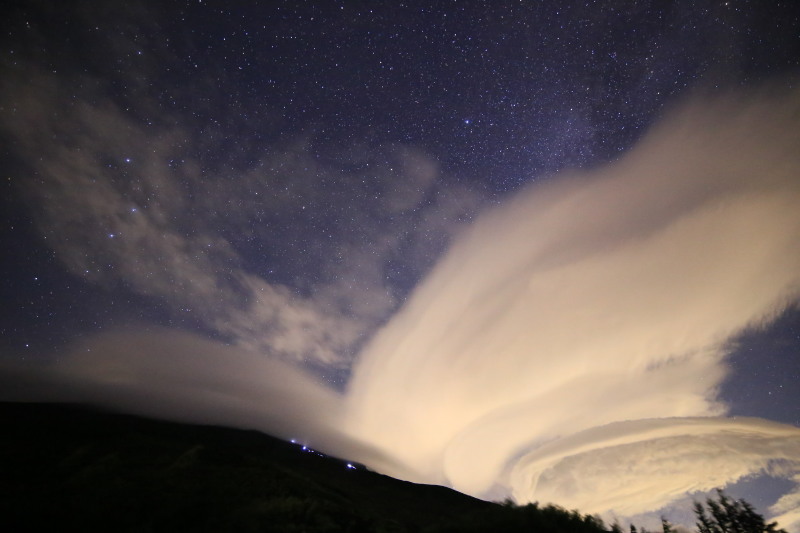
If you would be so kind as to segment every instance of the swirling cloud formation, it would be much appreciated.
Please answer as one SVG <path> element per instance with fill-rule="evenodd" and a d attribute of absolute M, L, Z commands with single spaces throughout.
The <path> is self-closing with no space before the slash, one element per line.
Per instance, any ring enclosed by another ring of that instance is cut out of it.
<path fill-rule="evenodd" d="M 690 491 L 707 490 L 782 465 L 782 476 L 796 475 L 800 464 L 800 428 L 755 420 L 728 420 L 716 393 L 728 370 L 724 361 L 732 340 L 743 331 L 764 325 L 798 300 L 800 268 L 800 94 L 764 94 L 697 100 L 671 114 L 620 161 L 598 171 L 561 177 L 528 188 L 497 209 L 486 213 L 456 242 L 404 307 L 366 348 L 355 371 L 348 398 L 350 430 L 401 460 L 416 479 L 447 484 L 470 494 L 485 495 L 505 486 L 520 501 L 554 501 L 589 512 L 632 514 L 658 509 Z M 774 511 L 789 519 L 790 496 Z"/>
<path fill-rule="evenodd" d="M 329 349 L 304 323 L 318 324 L 318 313 L 305 313 L 253 284 L 286 318 L 283 336 L 268 335 L 264 343 L 237 342 L 235 347 L 168 330 L 108 333 L 79 343 L 47 367 L 3 364 L 2 399 L 79 400 L 162 417 L 257 428 L 283 437 L 300 436 L 321 450 L 362 462 L 384 473 L 411 480 L 444 484 L 483 498 L 512 494 L 518 501 L 551 501 L 586 512 L 628 516 L 659 509 L 691 494 L 762 473 L 787 479 L 796 486 L 777 500 L 770 511 L 787 528 L 800 531 L 800 428 L 763 420 L 728 418 L 717 391 L 729 372 L 725 358 L 736 335 L 769 322 L 799 300 L 800 277 L 800 94 L 771 93 L 696 100 L 671 114 L 620 161 L 598 170 L 556 177 L 534 185 L 481 216 L 461 234 L 407 301 L 359 354 L 345 395 L 332 391 L 292 364 L 276 361 L 290 337 Z M 263 317 L 252 308 L 219 307 L 217 313 L 237 331 L 259 332 Z M 322 324 L 324 330 L 340 331 L 335 313 Z"/>

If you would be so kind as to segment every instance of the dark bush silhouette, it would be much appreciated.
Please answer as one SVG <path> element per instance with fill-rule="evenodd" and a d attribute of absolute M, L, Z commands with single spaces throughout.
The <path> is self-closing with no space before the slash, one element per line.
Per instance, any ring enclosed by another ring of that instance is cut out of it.
<path fill-rule="evenodd" d="M 705 505 L 695 501 L 694 509 L 697 519 L 698 533 L 786 533 L 784 529 L 777 529 L 777 522 L 767 523 L 761 514 L 756 512 L 751 504 L 741 499 L 735 500 L 728 497 L 723 491 L 717 489 L 717 499 L 708 498 Z"/>

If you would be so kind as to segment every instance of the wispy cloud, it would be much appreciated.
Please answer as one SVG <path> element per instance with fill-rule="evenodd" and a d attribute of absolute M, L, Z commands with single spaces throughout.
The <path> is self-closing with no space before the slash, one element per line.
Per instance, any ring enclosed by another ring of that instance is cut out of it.
<path fill-rule="evenodd" d="M 28 201 L 45 242 L 70 272 L 102 288 L 128 290 L 168 309 L 176 325 L 203 329 L 266 356 L 336 368 L 347 368 L 363 338 L 389 315 L 461 223 L 461 218 L 477 209 L 479 196 L 463 187 L 447 192 L 437 181 L 442 177 L 436 160 L 417 147 L 353 142 L 337 158 L 320 158 L 313 134 L 297 134 L 297 138 L 261 144 L 243 141 L 226 151 L 231 131 L 217 122 L 196 119 L 197 124 L 153 112 L 153 99 L 142 88 L 124 104 L 104 96 L 108 81 L 84 73 L 71 81 L 24 63 L 4 81 L 0 92 L 7 103 L 0 114 L 0 131 L 14 148 L 18 189 Z M 394 280 L 391 264 L 412 277 Z M 255 132 L 237 130 L 237 137 L 259 137 Z"/>
<path fill-rule="evenodd" d="M 794 489 L 780 497 L 776 503 L 770 507 L 770 511 L 773 515 L 775 520 L 793 530 L 800 530 L 800 474 L 795 473 L 792 479 L 796 484 Z"/>

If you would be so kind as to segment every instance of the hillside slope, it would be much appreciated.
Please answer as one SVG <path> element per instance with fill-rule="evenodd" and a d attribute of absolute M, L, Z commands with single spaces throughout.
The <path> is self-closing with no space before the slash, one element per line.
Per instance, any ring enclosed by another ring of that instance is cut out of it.
<path fill-rule="evenodd" d="M 303 451 L 301 447 L 254 431 L 173 423 L 92 410 L 76 406 L 0 403 L 0 422 L 3 433 L 0 448 L 0 531 L 282 531 L 503 531 L 526 530 L 538 523 L 537 531 L 563 530 L 595 532 L 603 529 L 577 514 L 532 506 L 514 508 L 481 501 L 446 488 L 404 482 L 359 468 L 351 470 L 344 461 Z M 549 511 L 551 525 L 543 523 Z"/>

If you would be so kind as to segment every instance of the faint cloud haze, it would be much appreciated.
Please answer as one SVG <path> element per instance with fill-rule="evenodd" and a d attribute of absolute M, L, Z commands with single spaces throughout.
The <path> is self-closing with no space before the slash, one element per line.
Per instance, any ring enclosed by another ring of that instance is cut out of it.
<path fill-rule="evenodd" d="M 393 461 L 374 449 L 343 434 L 340 427 L 343 416 L 341 395 L 296 367 L 254 352 L 208 340 L 194 334 L 155 327 L 142 329 L 118 330 L 93 336 L 73 344 L 55 363 L 25 364 L 4 361 L 0 362 L 3 385 L 0 389 L 0 400 L 44 401 L 49 402 L 70 401 L 104 406 L 123 411 L 165 419 L 261 430 L 278 437 L 316 445 L 321 443 L 327 453 L 343 457 L 359 457 L 381 469 L 397 468 Z"/>
<path fill-rule="evenodd" d="M 245 348 L 285 360 L 347 370 L 362 340 L 398 306 L 401 281 L 393 284 L 385 275 L 386 263 L 393 261 L 423 273 L 448 239 L 461 225 L 458 221 L 476 210 L 482 199 L 467 188 L 442 186 L 439 164 L 423 150 L 411 146 L 354 142 L 336 159 L 319 161 L 310 135 L 254 147 L 243 142 L 230 152 L 217 148 L 215 160 L 198 148 L 227 135 L 212 124 L 200 132 L 179 126 L 179 118 L 160 115 L 145 120 L 103 96 L 104 82 L 87 74 L 71 85 L 51 73 L 30 66 L 0 82 L 0 96 L 9 103 L 0 116 L 0 133 L 6 134 L 22 161 L 31 166 L 28 178 L 13 181 L 28 201 L 41 236 L 70 273 L 91 284 L 127 290 L 152 301 L 161 302 L 175 323 L 185 322 Z M 153 112 L 144 103 L 132 107 L 150 118 Z M 246 168 L 238 168 L 241 157 L 252 163 Z M 257 241 L 257 255 L 248 249 Z"/>
<path fill-rule="evenodd" d="M 148 328 L 100 334 L 74 344 L 59 362 L 43 368 L 52 381 L 46 386 L 17 385 L 19 394 L 42 400 L 59 400 L 65 393 L 81 395 L 76 400 L 107 404 L 145 414 L 201 422 L 265 428 L 284 438 L 299 437 L 320 440 L 314 430 L 331 431 L 341 416 L 337 394 L 296 368 L 249 351 L 227 346 L 187 333 L 157 328 Z"/>

